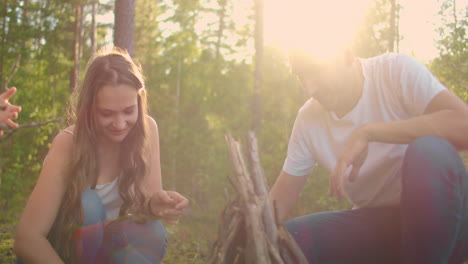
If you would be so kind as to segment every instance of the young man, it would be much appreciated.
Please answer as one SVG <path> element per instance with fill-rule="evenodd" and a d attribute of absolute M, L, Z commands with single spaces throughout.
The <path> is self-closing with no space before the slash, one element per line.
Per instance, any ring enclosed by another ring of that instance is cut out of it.
<path fill-rule="evenodd" d="M 296 52 L 290 55 L 291 70 L 299 79 L 304 91 L 310 98 L 299 111 L 290 138 L 287 157 L 282 170 L 270 193 L 281 220 L 285 219 L 289 210 L 296 201 L 309 173 L 316 164 L 320 164 L 330 171 L 330 193 L 340 198 L 347 197 L 354 206 L 352 210 L 317 213 L 296 218 L 286 222 L 286 226 L 301 248 L 310 263 L 425 263 L 460 263 L 468 258 L 468 178 L 466 169 L 456 150 L 468 149 L 468 107 L 464 102 L 445 88 L 425 67 L 409 56 L 398 54 L 387 54 L 363 60 L 344 53 L 328 61 Z"/>

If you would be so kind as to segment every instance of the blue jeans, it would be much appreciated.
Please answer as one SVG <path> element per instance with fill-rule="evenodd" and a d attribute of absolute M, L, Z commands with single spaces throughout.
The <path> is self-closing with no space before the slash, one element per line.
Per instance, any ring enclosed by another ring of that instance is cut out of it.
<path fill-rule="evenodd" d="M 424 137 L 416 140 L 409 145 L 403 161 L 402 174 L 402 190 L 400 206 L 367 208 L 344 211 L 317 213 L 296 218 L 286 222 L 286 226 L 310 263 L 355 263 L 364 264 L 387 263 L 424 264 L 461 263 L 468 258 L 468 175 L 461 159 L 452 145 L 446 140 L 435 137 Z"/>
<path fill-rule="evenodd" d="M 159 264 L 165 255 L 167 236 L 165 229 L 161 222 L 157 220 L 147 220 L 143 224 L 135 217 L 123 220 L 116 220 L 105 224 L 106 216 L 105 210 L 100 198 L 94 190 L 87 189 L 83 192 L 82 199 L 82 204 L 84 215 L 84 221 L 83 226 L 75 235 L 79 246 L 77 250 L 80 263 L 152 263 Z M 16 264 L 23 263 L 19 259 Z"/>
<path fill-rule="evenodd" d="M 139 220 L 135 217 L 123 220 L 117 220 L 104 224 L 105 218 L 105 211 L 100 199 L 96 192 L 90 189 L 86 189 L 82 196 L 82 204 L 84 212 L 84 224 L 80 234 L 80 240 L 83 251 L 79 255 L 81 263 L 160 263 L 165 254 L 167 235 L 163 225 L 159 220 L 147 220 L 143 223 L 139 223 Z"/>

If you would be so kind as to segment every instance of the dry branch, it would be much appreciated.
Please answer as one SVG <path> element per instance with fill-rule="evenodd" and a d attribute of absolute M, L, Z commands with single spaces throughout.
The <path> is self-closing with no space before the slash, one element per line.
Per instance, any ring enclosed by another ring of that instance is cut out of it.
<path fill-rule="evenodd" d="M 227 205 L 223 211 L 218 232 L 218 240 L 214 243 L 209 262 L 213 264 L 242 263 L 255 263 L 276 264 L 283 263 L 306 264 L 307 261 L 295 242 L 282 224 L 277 221 L 269 199 L 264 173 L 260 163 L 257 140 L 254 133 L 250 132 L 248 136 L 248 157 L 250 168 L 245 161 L 239 142 L 233 139 L 231 135 L 226 135 L 226 140 L 232 165 L 235 173 L 228 178 L 238 194 L 236 198 Z"/>
<path fill-rule="evenodd" d="M 19 54 L 16 58 L 15 62 L 10 71 L 10 72 L 5 79 L 3 85 L 2 84 L 3 88 L 4 89 L 0 92 L 6 91 L 8 88 L 8 84 L 9 82 L 12 78 L 19 68 L 21 59 L 21 54 Z"/>
<path fill-rule="evenodd" d="M 0 143 L 6 141 L 6 139 L 7 139 L 20 129 L 27 128 L 37 127 L 41 127 L 47 125 L 51 123 L 63 123 L 63 119 L 62 118 L 58 118 L 58 119 L 47 121 L 39 123 L 32 122 L 32 123 L 24 125 L 21 125 L 16 128 L 12 129 L 7 126 L 4 124 L 0 123 L 0 129 L 4 130 L 6 132 L 3 137 L 0 138 Z"/>

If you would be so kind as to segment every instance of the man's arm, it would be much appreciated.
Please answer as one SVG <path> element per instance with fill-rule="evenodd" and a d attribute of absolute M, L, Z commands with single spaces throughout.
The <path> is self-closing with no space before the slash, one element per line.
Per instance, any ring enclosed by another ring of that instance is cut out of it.
<path fill-rule="evenodd" d="M 370 142 L 378 142 L 400 144 L 407 144 L 420 137 L 427 136 L 435 136 L 447 139 L 450 142 L 458 149 L 468 149 L 468 105 L 451 92 L 444 90 L 437 94 L 429 103 L 423 115 L 409 119 L 390 122 L 369 123 L 360 129 L 367 137 Z"/>
<path fill-rule="evenodd" d="M 282 170 L 271 190 L 269 195 L 271 203 L 273 204 L 276 210 L 276 213 L 280 222 L 283 222 L 288 214 L 289 210 L 293 207 L 297 200 L 300 192 L 304 186 L 307 176 L 294 176 L 289 174 Z"/>
<path fill-rule="evenodd" d="M 336 166 L 330 177 L 330 193 L 340 198 L 343 196 L 342 178 L 346 169 L 352 165 L 352 169 L 349 175 L 349 180 L 354 181 L 357 177 L 359 171 L 367 156 L 368 142 L 378 142 L 396 144 L 407 144 L 420 137 L 429 136 L 435 136 L 447 139 L 450 142 L 459 150 L 468 149 L 468 109 L 468 105 L 455 95 L 447 90 L 443 90 L 436 95 L 429 103 L 422 115 L 410 119 L 388 122 L 369 123 L 355 130 L 348 139 L 343 149 L 338 158 Z"/>

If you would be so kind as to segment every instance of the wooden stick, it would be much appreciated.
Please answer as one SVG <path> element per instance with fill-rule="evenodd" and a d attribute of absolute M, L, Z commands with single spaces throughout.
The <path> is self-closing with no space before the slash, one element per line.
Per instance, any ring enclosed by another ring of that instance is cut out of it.
<path fill-rule="evenodd" d="M 226 141 L 231 162 L 235 173 L 228 178 L 238 194 L 236 198 L 226 206 L 221 215 L 221 221 L 217 240 L 214 245 L 208 262 L 214 264 L 251 264 L 261 263 L 268 264 L 307 264 L 307 261 L 292 237 L 287 231 L 282 224 L 277 221 L 274 211 L 270 203 L 264 173 L 260 163 L 257 139 L 252 131 L 248 136 L 249 157 L 250 170 L 245 161 L 242 152 L 240 143 L 233 139 L 231 135 L 226 135 Z"/>
<path fill-rule="evenodd" d="M 260 160 L 259 156 L 257 139 L 254 132 L 250 131 L 248 134 L 249 159 L 251 164 L 253 181 L 257 190 L 259 195 L 264 199 L 263 205 L 264 207 L 263 216 L 263 220 L 268 238 L 275 248 L 277 247 L 277 234 L 275 220 L 272 210 L 267 190 L 266 189 L 266 185 L 264 171 L 260 164 Z"/>

